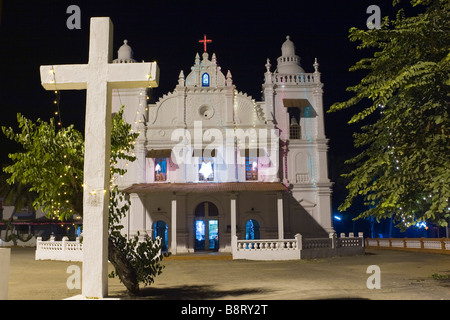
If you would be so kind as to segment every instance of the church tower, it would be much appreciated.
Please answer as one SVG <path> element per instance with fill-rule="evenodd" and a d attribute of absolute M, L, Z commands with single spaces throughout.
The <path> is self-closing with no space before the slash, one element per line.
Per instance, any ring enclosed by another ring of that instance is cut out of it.
<path fill-rule="evenodd" d="M 324 114 L 322 97 L 323 93 L 323 86 L 318 69 L 319 65 L 316 60 L 313 65 L 314 73 L 306 73 L 300 64 L 300 57 L 296 55 L 294 44 L 288 35 L 281 48 L 281 55 L 277 60 L 277 66 L 274 72 L 270 71 L 271 65 L 268 59 L 266 66 L 265 81 L 263 85 L 263 90 L 268 121 L 280 130 L 280 179 L 287 185 L 291 187 L 292 195 L 305 210 L 316 220 L 318 224 L 328 232 L 333 232 L 331 216 L 331 183 L 328 178 L 327 158 L 328 140 L 325 136 L 324 127 Z"/>
<path fill-rule="evenodd" d="M 128 163 L 128 161 L 120 160 L 118 166 L 127 170 L 126 175 L 114 177 L 114 183 L 119 185 L 120 190 L 134 183 L 141 183 L 145 182 L 146 168 L 146 118 L 148 117 L 147 98 L 147 88 L 137 88 L 135 89 L 114 89 L 112 92 L 112 112 L 117 113 L 123 105 L 124 109 L 123 117 L 126 122 L 131 125 L 133 131 L 139 134 L 135 141 L 134 149 L 132 154 L 137 158 L 134 162 Z M 131 194 L 130 197 L 131 202 L 130 219 L 125 219 L 122 222 L 126 234 L 133 235 L 138 233 L 145 234 L 145 226 L 143 224 L 145 213 L 145 206 L 144 199 L 136 194 Z M 133 51 L 126 39 L 123 44 L 117 51 L 117 59 L 113 59 L 113 63 L 136 63 Z"/>

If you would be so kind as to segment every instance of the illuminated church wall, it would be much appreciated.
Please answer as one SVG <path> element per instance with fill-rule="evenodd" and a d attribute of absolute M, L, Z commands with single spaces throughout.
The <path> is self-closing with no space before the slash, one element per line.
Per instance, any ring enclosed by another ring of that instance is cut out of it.
<path fill-rule="evenodd" d="M 211 56 L 206 52 L 195 56 L 194 63 L 189 72 L 180 71 L 174 90 L 162 96 L 156 103 L 148 104 L 145 90 L 118 90 L 113 92 L 113 111 L 126 104 L 125 117 L 139 135 L 135 147 L 136 162 L 120 164 L 129 170 L 124 177 L 118 177 L 116 181 L 122 189 L 137 183 L 215 183 L 238 182 L 245 183 L 278 182 L 288 186 L 290 193 L 283 196 L 285 236 L 293 238 L 298 231 L 305 236 L 325 236 L 333 230 L 331 222 L 331 184 L 327 175 L 327 142 L 323 120 L 322 84 L 317 61 L 312 65 L 314 72 L 308 73 L 302 68 L 293 43 L 288 37 L 284 43 L 275 68 L 267 61 L 262 86 L 263 98 L 261 102 L 239 91 L 234 84 L 231 71 L 223 72 L 217 63 L 215 53 Z M 177 194 L 177 244 L 179 252 L 193 250 L 195 207 L 203 201 L 214 203 L 219 210 L 218 223 L 221 250 L 228 251 L 230 244 L 230 195 L 226 193 Z M 277 238 L 277 192 L 240 192 L 237 197 L 237 213 L 238 235 L 241 239 L 246 236 L 247 224 L 258 226 L 258 235 L 262 238 Z M 131 216 L 126 223 L 129 234 L 136 230 L 154 234 L 156 222 L 163 221 L 168 227 L 170 236 L 172 194 L 149 194 L 133 197 Z"/>

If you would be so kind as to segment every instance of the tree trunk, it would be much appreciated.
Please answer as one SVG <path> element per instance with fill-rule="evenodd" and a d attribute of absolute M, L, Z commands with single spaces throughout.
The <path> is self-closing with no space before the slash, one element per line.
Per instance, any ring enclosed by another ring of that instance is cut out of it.
<path fill-rule="evenodd" d="M 137 281 L 137 276 L 134 270 L 130 265 L 124 254 L 115 246 L 111 239 L 108 239 L 108 259 L 113 265 L 115 269 L 116 273 L 121 281 L 132 295 L 139 295 L 139 285 Z"/>

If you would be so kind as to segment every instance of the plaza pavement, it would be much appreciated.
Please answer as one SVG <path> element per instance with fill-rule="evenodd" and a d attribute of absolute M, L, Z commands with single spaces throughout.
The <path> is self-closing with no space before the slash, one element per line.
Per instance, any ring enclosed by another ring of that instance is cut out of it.
<path fill-rule="evenodd" d="M 435 300 L 450 300 L 450 255 L 381 250 L 366 250 L 366 255 L 310 260 L 288 261 L 257 261 L 231 260 L 229 255 L 219 254 L 174 256 L 163 260 L 165 268 L 150 287 L 143 289 L 144 296 L 137 298 L 129 297 L 124 287 L 117 278 L 108 280 L 109 296 L 123 299 L 182 300 L 293 300 L 356 299 L 391 300 L 414 300 L 418 299 Z M 9 287 L 9 300 L 61 300 L 81 294 L 81 289 L 68 289 L 66 282 L 71 274 L 67 273 L 67 268 L 72 265 L 82 266 L 80 262 L 34 261 L 34 248 L 12 248 Z M 367 281 L 372 274 L 366 272 L 370 265 L 377 265 L 380 270 L 380 289 L 367 289 Z M 432 274 L 439 275 L 441 279 L 435 279 Z"/>

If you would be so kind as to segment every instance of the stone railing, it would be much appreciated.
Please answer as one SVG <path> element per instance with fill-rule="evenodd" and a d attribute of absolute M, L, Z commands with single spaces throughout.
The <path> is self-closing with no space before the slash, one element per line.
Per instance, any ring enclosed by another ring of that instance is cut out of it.
<path fill-rule="evenodd" d="M 80 243 L 78 237 L 76 241 L 69 241 L 67 237 L 63 237 L 62 241 L 55 241 L 54 237 L 51 237 L 49 241 L 42 241 L 42 237 L 38 237 L 36 243 L 35 260 L 48 260 L 71 261 L 82 261 L 82 243 Z"/>
<path fill-rule="evenodd" d="M 367 248 L 386 249 L 401 250 L 405 250 L 423 252 L 439 253 L 450 254 L 450 238 L 368 238 L 365 240 Z"/>
<path fill-rule="evenodd" d="M 262 260 L 291 260 L 315 258 L 321 258 L 337 256 L 364 254 L 364 246 L 363 235 L 361 232 L 356 238 L 352 233 L 347 238 L 343 233 L 339 239 L 335 233 L 331 233 L 328 238 L 303 238 L 300 234 L 296 234 L 295 239 L 258 240 L 238 240 L 236 236 L 232 238 L 232 247 L 233 259 Z"/>
<path fill-rule="evenodd" d="M 237 240 L 237 236 L 234 236 L 232 240 L 233 259 L 263 260 L 291 260 L 300 259 L 300 248 L 299 243 L 301 243 L 301 237 L 298 233 L 294 239 L 286 239 L 264 240 Z"/>
<path fill-rule="evenodd" d="M 320 78 L 318 74 L 310 73 L 304 73 L 302 74 L 274 74 L 272 79 L 273 83 L 280 85 L 287 84 L 294 85 L 320 83 Z"/>
<path fill-rule="evenodd" d="M 302 244 L 302 259 L 310 259 L 323 258 L 337 256 L 359 255 L 364 253 L 364 247 L 363 234 L 361 231 L 356 237 L 353 233 L 349 233 L 348 237 L 343 233 L 341 233 L 339 239 L 335 233 L 330 233 L 328 238 L 321 238 L 303 239 Z"/>

